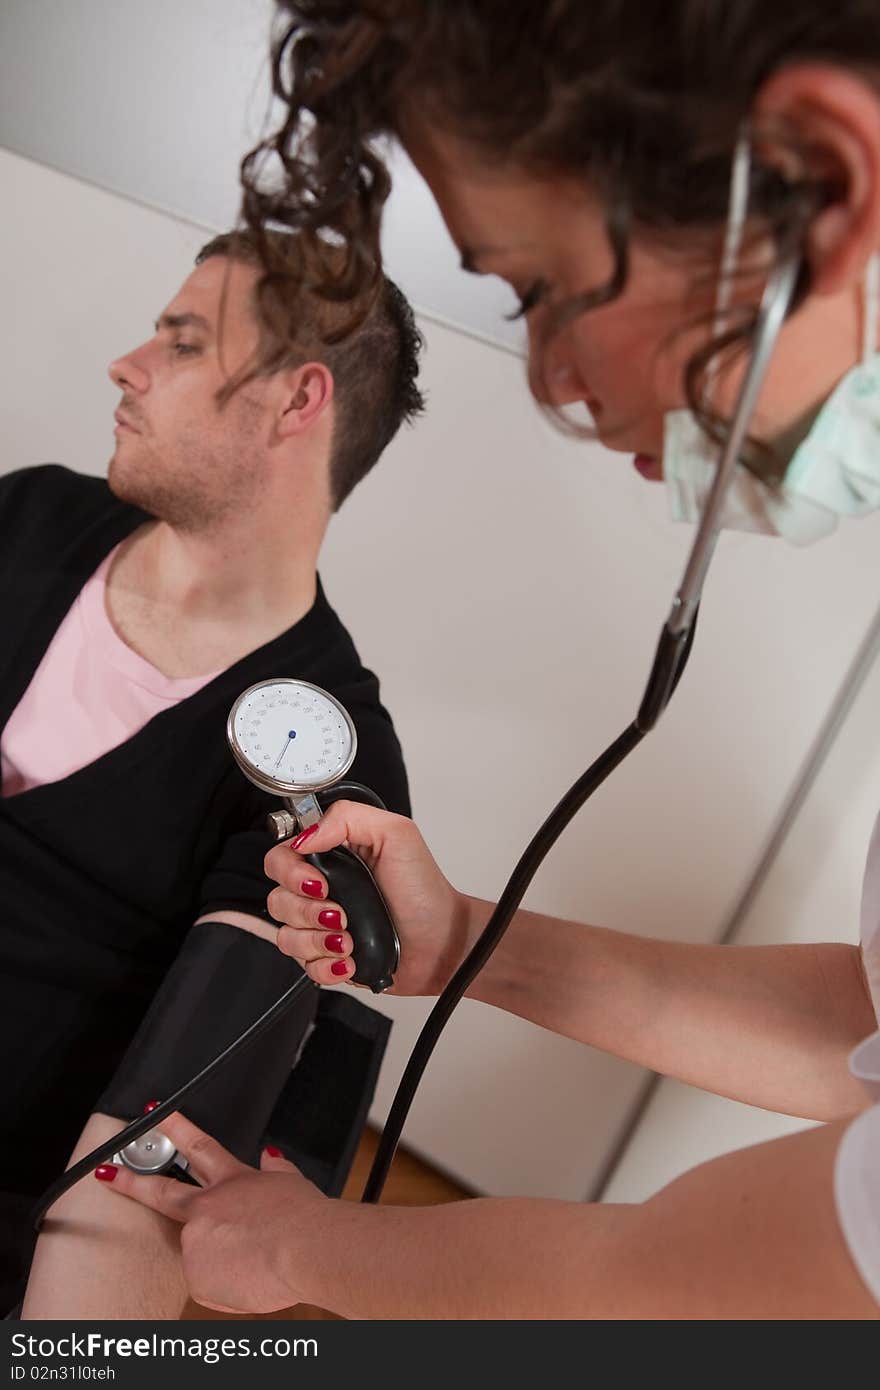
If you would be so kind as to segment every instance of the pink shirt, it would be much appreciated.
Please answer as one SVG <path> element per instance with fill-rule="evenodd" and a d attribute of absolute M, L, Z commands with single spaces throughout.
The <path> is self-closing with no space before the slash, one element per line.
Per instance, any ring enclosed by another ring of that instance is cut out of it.
<path fill-rule="evenodd" d="M 52 639 L 27 690 L 9 720 L 0 741 L 0 766 L 3 795 L 10 796 L 68 776 L 129 739 L 157 714 L 199 690 L 218 672 L 186 679 L 169 679 L 125 644 L 113 629 L 105 606 L 105 581 L 115 550 L 108 555 L 83 588 Z"/>

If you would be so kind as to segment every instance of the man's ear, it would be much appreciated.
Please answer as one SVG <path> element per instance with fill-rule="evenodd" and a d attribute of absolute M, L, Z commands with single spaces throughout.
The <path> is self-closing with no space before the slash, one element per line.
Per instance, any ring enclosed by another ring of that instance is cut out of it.
<path fill-rule="evenodd" d="M 334 380 L 331 372 L 323 363 L 310 362 L 284 372 L 284 387 L 277 418 L 277 433 L 280 438 L 288 438 L 305 433 L 331 405 L 334 393 Z"/>
<path fill-rule="evenodd" d="M 792 177 L 796 171 L 824 181 L 832 192 L 828 203 L 813 217 L 805 247 L 811 273 L 811 286 L 817 293 L 832 294 L 860 281 L 869 257 L 880 249 L 880 94 L 870 83 L 844 68 L 818 63 L 802 63 L 783 68 L 768 79 L 758 93 L 753 108 L 753 125 L 762 162 L 778 166 L 783 175 Z M 774 129 L 786 132 L 776 142 Z"/>

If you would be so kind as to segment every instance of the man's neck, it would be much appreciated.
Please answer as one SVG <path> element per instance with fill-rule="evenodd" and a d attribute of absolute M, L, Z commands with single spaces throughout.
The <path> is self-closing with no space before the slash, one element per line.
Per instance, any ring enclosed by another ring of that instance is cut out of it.
<path fill-rule="evenodd" d="M 301 514 L 282 536 L 277 528 L 227 525 L 207 535 L 182 533 L 163 521 L 147 522 L 122 543 L 107 578 L 106 613 L 123 641 L 169 677 L 187 677 L 220 670 L 281 634 L 306 614 L 313 605 L 316 592 L 316 562 L 327 519 L 315 517 L 308 526 Z"/>

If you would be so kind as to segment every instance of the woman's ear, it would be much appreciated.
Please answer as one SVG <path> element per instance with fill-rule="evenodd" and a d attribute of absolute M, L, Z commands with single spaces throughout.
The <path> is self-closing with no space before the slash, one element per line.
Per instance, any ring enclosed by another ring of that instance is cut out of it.
<path fill-rule="evenodd" d="M 752 121 L 761 162 L 777 166 L 784 177 L 809 176 L 827 183 L 831 196 L 826 204 L 812 219 L 805 247 L 814 292 L 831 295 L 860 281 L 870 256 L 880 249 L 880 92 L 867 81 L 846 69 L 818 63 L 805 63 L 783 68 L 768 79 L 755 98 Z"/>
<path fill-rule="evenodd" d="M 292 369 L 284 374 L 284 389 L 277 418 L 277 432 L 279 438 L 289 438 L 306 432 L 330 406 L 334 393 L 334 382 L 332 374 L 327 366 L 319 362 L 310 362 Z"/>

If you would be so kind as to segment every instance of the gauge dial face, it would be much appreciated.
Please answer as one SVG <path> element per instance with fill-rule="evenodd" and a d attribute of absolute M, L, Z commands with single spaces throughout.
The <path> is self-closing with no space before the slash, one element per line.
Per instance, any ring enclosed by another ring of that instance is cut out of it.
<path fill-rule="evenodd" d="M 320 788 L 339 780 L 350 768 L 356 752 L 356 736 L 350 718 L 342 706 L 328 693 L 309 683 L 287 679 L 279 679 L 258 684 L 241 694 L 231 711 L 228 726 L 229 741 L 238 762 L 248 776 L 266 789 L 283 791 Z"/>

